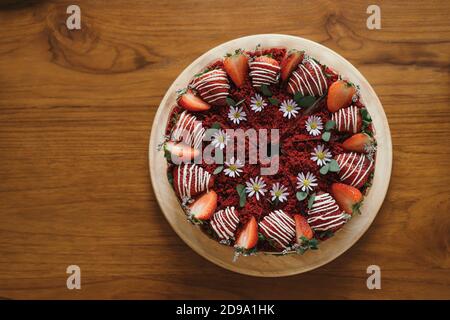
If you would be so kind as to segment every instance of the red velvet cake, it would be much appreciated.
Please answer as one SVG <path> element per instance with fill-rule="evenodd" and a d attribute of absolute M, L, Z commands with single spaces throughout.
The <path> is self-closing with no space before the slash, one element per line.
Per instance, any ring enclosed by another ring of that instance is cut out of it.
<path fill-rule="evenodd" d="M 302 253 L 309 249 L 317 249 L 319 242 L 326 240 L 343 227 L 357 213 L 373 177 L 376 143 L 370 116 L 362 100 L 358 86 L 300 49 L 270 48 L 264 49 L 258 48 L 254 51 L 237 50 L 206 66 L 178 91 L 177 105 L 173 109 L 167 126 L 164 150 L 169 166 L 167 175 L 190 221 L 218 242 L 235 248 L 236 254 L 249 255 L 259 251 L 285 254 Z M 235 132 L 245 132 L 244 139 L 237 143 Z M 270 142 L 260 138 L 267 133 Z"/>

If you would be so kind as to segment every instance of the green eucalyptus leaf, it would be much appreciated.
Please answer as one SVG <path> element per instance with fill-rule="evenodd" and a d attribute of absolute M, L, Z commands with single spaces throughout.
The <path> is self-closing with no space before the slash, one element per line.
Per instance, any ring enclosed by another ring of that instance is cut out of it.
<path fill-rule="evenodd" d="M 268 86 L 263 84 L 263 85 L 260 86 L 261 91 L 265 96 L 270 97 L 272 96 L 272 93 Z"/>
<path fill-rule="evenodd" d="M 315 103 L 316 99 L 314 96 L 307 96 L 303 97 L 297 102 L 300 107 L 302 107 L 306 108 L 311 106 Z"/>
<path fill-rule="evenodd" d="M 328 131 L 327 131 L 323 133 L 322 136 L 322 140 L 327 142 L 329 141 L 331 137 L 331 133 Z"/>
<path fill-rule="evenodd" d="M 220 129 L 221 128 L 221 124 L 217 122 L 216 122 L 212 124 L 211 127 L 213 129 Z"/>
<path fill-rule="evenodd" d="M 340 168 L 338 162 L 334 159 L 332 159 L 329 164 L 329 171 L 332 172 L 339 172 Z"/>
<path fill-rule="evenodd" d="M 297 192 L 296 195 L 297 199 L 300 201 L 305 200 L 308 195 L 308 193 L 306 192 Z"/>
<path fill-rule="evenodd" d="M 277 98 L 271 98 L 273 97 L 269 98 L 268 97 L 268 101 L 269 101 L 271 105 L 277 106 L 281 103 L 280 102 Z"/>
<path fill-rule="evenodd" d="M 298 103 L 296 104 L 300 104 L 300 102 L 303 97 L 302 93 L 300 92 L 296 92 L 294 95 L 294 101 Z"/>
<path fill-rule="evenodd" d="M 330 168 L 329 164 L 325 164 L 327 165 L 322 166 L 320 170 L 320 172 L 322 175 L 326 175 L 328 172 Z"/>
<path fill-rule="evenodd" d="M 315 200 L 315 194 L 313 194 L 309 197 L 308 202 L 308 209 L 311 209 Z"/>
<path fill-rule="evenodd" d="M 336 124 L 336 122 L 332 120 L 330 120 L 326 122 L 325 126 L 325 130 L 329 131 L 330 130 L 334 128 Z"/>
<path fill-rule="evenodd" d="M 219 166 L 214 170 L 213 174 L 216 175 L 223 171 L 224 167 L 223 166 Z"/>
<path fill-rule="evenodd" d="M 227 104 L 230 106 L 235 106 L 236 104 L 236 103 L 231 97 L 227 97 L 226 100 Z"/>

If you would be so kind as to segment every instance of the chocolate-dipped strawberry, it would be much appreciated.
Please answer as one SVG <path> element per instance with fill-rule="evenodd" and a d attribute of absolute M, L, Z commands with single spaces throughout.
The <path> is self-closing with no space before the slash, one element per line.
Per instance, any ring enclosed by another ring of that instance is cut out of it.
<path fill-rule="evenodd" d="M 259 56 L 249 63 L 250 72 L 249 74 L 252 80 L 252 85 L 257 88 L 263 85 L 268 86 L 272 84 L 278 83 L 280 75 L 280 67 L 278 62 L 274 59 L 270 57 L 266 56 Z"/>
<path fill-rule="evenodd" d="M 239 223 L 239 219 L 238 217 L 237 210 L 233 207 L 227 207 L 223 210 L 215 212 L 211 219 L 210 224 L 212 228 L 216 234 L 221 240 L 226 241 L 234 238 L 237 227 Z"/>
<path fill-rule="evenodd" d="M 174 188 L 176 192 L 182 200 L 184 202 L 186 202 L 192 198 L 192 197 L 210 189 L 213 185 L 214 179 L 208 172 L 198 165 L 194 164 L 182 164 L 182 165 L 174 167 L 173 172 L 173 182 Z"/>
<path fill-rule="evenodd" d="M 339 132 L 343 132 L 356 133 L 361 131 L 362 125 L 362 119 L 359 108 L 355 106 L 351 105 L 352 106 L 346 108 L 340 109 L 336 112 L 332 114 L 332 120 L 336 123 L 336 128 Z"/>
<path fill-rule="evenodd" d="M 201 98 L 209 104 L 217 106 L 222 106 L 226 105 L 226 99 L 229 94 L 230 87 L 228 79 L 227 74 L 224 70 L 220 69 L 214 69 L 201 74 L 193 79 L 191 87 L 197 91 Z"/>
<path fill-rule="evenodd" d="M 339 165 L 340 169 L 338 173 L 340 180 L 344 183 L 355 187 L 360 188 L 367 182 L 374 167 L 374 161 L 367 158 L 364 154 L 360 154 L 355 152 L 339 154 L 335 159 Z"/>
<path fill-rule="evenodd" d="M 260 232 L 270 241 L 277 247 L 283 249 L 287 248 L 291 243 L 295 237 L 296 231 L 296 227 L 294 219 L 292 218 L 282 210 L 276 210 L 265 216 L 259 224 Z"/>
<path fill-rule="evenodd" d="M 307 221 L 311 228 L 315 231 L 331 231 L 333 232 L 341 228 L 349 219 L 349 215 L 340 209 L 334 198 L 328 193 L 321 192 L 315 196 L 313 204 L 311 208 L 307 211 L 308 217 Z"/>
<path fill-rule="evenodd" d="M 327 82 L 323 71 L 321 66 L 317 62 L 312 59 L 306 59 L 303 63 L 299 64 L 297 69 L 293 71 L 289 79 L 287 87 L 288 92 L 294 95 L 298 92 L 304 96 L 322 96 L 326 92 L 327 88 Z"/>

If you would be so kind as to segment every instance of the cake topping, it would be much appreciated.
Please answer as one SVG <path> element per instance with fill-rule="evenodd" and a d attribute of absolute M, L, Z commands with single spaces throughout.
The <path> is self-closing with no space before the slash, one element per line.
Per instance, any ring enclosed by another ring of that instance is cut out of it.
<path fill-rule="evenodd" d="M 350 105 L 356 92 L 356 88 L 350 83 L 342 80 L 338 80 L 331 85 L 328 91 L 327 102 L 327 107 L 330 112 L 335 112 L 342 108 L 347 107 Z"/>
<path fill-rule="evenodd" d="M 251 177 L 249 182 L 246 182 L 246 193 L 248 193 L 248 196 L 251 197 L 255 195 L 257 200 L 259 200 L 260 195 L 264 196 L 264 195 L 267 190 L 265 189 L 266 185 L 263 178 L 258 176 L 254 179 L 252 178 Z"/>
<path fill-rule="evenodd" d="M 308 191 L 312 191 L 318 184 L 316 183 L 317 179 L 314 174 L 310 173 L 312 172 L 307 172 L 306 176 L 303 172 L 302 172 L 298 174 L 297 179 L 297 188 L 302 190 L 304 192 Z"/>
<path fill-rule="evenodd" d="M 232 55 L 227 55 L 224 59 L 223 63 L 224 69 L 237 87 L 241 87 L 244 84 L 248 74 L 248 58 L 242 50 L 238 50 Z"/>
<path fill-rule="evenodd" d="M 296 231 L 296 243 L 300 245 L 306 240 L 309 240 L 313 238 L 313 232 L 311 228 L 307 222 L 306 218 L 299 214 L 295 214 L 293 217 L 295 221 Z"/>
<path fill-rule="evenodd" d="M 336 157 L 336 161 L 338 162 L 340 169 L 338 173 L 341 181 L 354 187 L 359 188 L 363 186 L 367 182 L 370 173 L 373 168 L 374 162 L 373 160 L 369 160 L 364 154 L 359 154 L 354 152 L 348 153 L 340 154 Z"/>
<path fill-rule="evenodd" d="M 183 110 L 176 124 L 173 129 L 170 140 L 177 142 L 182 141 L 184 144 L 189 145 L 196 149 L 200 148 L 204 137 L 205 131 L 200 121 L 197 121 L 197 118 Z"/>
<path fill-rule="evenodd" d="M 358 212 L 363 199 L 363 195 L 358 189 L 348 185 L 341 183 L 333 183 L 331 186 L 332 193 L 341 210 L 345 211 L 346 213 L 351 214 Z"/>
<path fill-rule="evenodd" d="M 212 217 L 210 222 L 211 226 L 219 238 L 223 240 L 228 240 L 234 237 L 235 232 L 237 227 L 239 223 L 239 219 L 237 213 L 234 206 L 228 207 L 224 210 L 217 211 Z"/>
<path fill-rule="evenodd" d="M 194 79 L 191 85 L 193 89 L 197 90 L 204 101 L 205 100 L 209 104 L 221 106 L 226 105 L 226 97 L 228 96 L 230 87 L 229 84 L 227 74 L 224 70 L 220 69 L 213 69 L 215 70 L 208 71 L 200 75 Z"/>
<path fill-rule="evenodd" d="M 261 231 L 266 238 L 273 241 L 276 246 L 284 249 L 291 243 L 295 236 L 295 223 L 294 219 L 281 210 L 276 210 L 263 218 L 259 225 Z"/>
<path fill-rule="evenodd" d="M 338 229 L 342 226 L 347 222 L 349 217 L 345 212 L 341 210 L 333 197 L 328 193 L 321 193 L 315 197 L 312 207 L 308 212 L 308 217 L 307 221 L 313 230 L 318 231 L 325 231 L 330 230 L 334 231 Z"/>
<path fill-rule="evenodd" d="M 201 193 L 209 190 L 213 183 L 213 179 L 211 179 L 211 174 L 206 171 L 201 167 L 195 164 L 183 164 L 174 168 L 173 173 L 173 181 L 175 190 L 185 204 L 187 202 L 191 199 L 191 197 Z"/>
<path fill-rule="evenodd" d="M 280 65 L 281 71 L 281 81 L 286 82 L 291 74 L 297 67 L 299 64 L 303 59 L 304 53 L 303 51 L 299 51 L 295 49 L 293 49 L 286 53 Z"/>
<path fill-rule="evenodd" d="M 213 214 L 216 209 L 217 205 L 217 198 L 218 198 L 217 194 L 213 189 L 200 197 L 194 202 L 189 206 L 189 211 L 190 217 L 193 222 L 197 222 L 194 220 L 209 220 Z"/>
<path fill-rule="evenodd" d="M 240 175 L 240 174 L 243 170 L 240 169 L 244 167 L 244 166 L 242 162 L 238 159 L 236 159 L 236 162 L 234 157 L 232 157 L 229 162 L 225 162 L 226 167 L 224 170 L 225 175 L 226 175 L 233 178 Z"/>
<path fill-rule="evenodd" d="M 229 135 L 224 132 L 226 131 L 220 130 L 219 130 L 213 134 L 212 137 L 212 145 L 216 148 L 224 149 L 230 139 L 231 139 Z"/>
<path fill-rule="evenodd" d="M 178 95 L 177 103 L 182 107 L 187 110 L 196 112 L 201 111 L 205 111 L 211 108 L 211 106 L 207 103 L 203 101 L 200 97 L 196 96 L 194 92 L 189 89 L 185 89 L 178 92 L 179 96 Z"/>
<path fill-rule="evenodd" d="M 317 162 L 317 165 L 322 166 L 326 164 L 331 161 L 332 156 L 331 152 L 327 149 L 326 150 L 324 146 L 325 145 L 321 144 L 314 148 L 314 152 L 311 153 L 312 157 L 311 156 L 311 160 Z"/>
<path fill-rule="evenodd" d="M 300 92 L 304 96 L 308 95 L 311 96 L 320 96 L 324 94 L 327 88 L 327 82 L 321 67 L 319 66 L 317 62 L 310 58 L 306 58 L 303 63 L 299 65 L 297 69 L 293 72 L 289 80 L 287 89 L 289 93 L 294 94 Z"/>
<path fill-rule="evenodd" d="M 345 150 L 348 151 L 352 151 L 362 153 L 373 153 L 374 151 L 374 139 L 365 133 L 357 133 L 350 137 L 345 140 L 342 145 Z"/>
<path fill-rule="evenodd" d="M 241 120 L 242 121 L 246 121 L 247 120 L 246 116 L 246 112 L 243 111 L 243 107 L 236 107 L 230 106 L 230 110 L 228 114 L 228 118 L 235 124 L 239 124 Z"/>
<path fill-rule="evenodd" d="M 341 132 L 347 132 L 356 133 L 360 131 L 362 126 L 362 119 L 358 108 L 352 105 L 350 107 L 338 110 L 338 111 L 332 114 L 332 119 L 336 125 L 336 129 Z"/>
<path fill-rule="evenodd" d="M 313 136 L 317 136 L 321 134 L 321 130 L 323 129 L 323 124 L 321 118 L 318 116 L 309 116 L 305 124 L 306 129 L 309 134 Z"/>
<path fill-rule="evenodd" d="M 278 82 L 279 76 L 280 67 L 278 62 L 274 59 L 267 56 L 260 56 L 255 58 L 252 62 L 249 63 L 250 71 L 249 75 L 252 79 L 252 83 L 254 87 L 259 87 L 263 85 L 269 86 L 270 85 Z"/>
<path fill-rule="evenodd" d="M 258 225 L 256 221 L 255 217 L 252 216 L 248 222 L 246 224 L 240 231 L 236 239 L 235 246 L 236 250 L 247 250 L 251 249 L 256 246 L 256 245 L 258 241 Z"/>
<path fill-rule="evenodd" d="M 300 109 L 295 101 L 291 99 L 289 99 L 283 101 L 280 106 L 280 111 L 283 112 L 283 116 L 288 118 L 289 119 L 292 117 L 296 117 Z"/>
<path fill-rule="evenodd" d="M 284 186 L 277 182 L 278 183 L 273 184 L 272 188 L 270 191 L 270 193 L 272 197 L 271 201 L 276 201 L 276 200 L 280 202 L 286 201 L 289 194 L 287 191 L 288 189 Z"/>
<path fill-rule="evenodd" d="M 263 98 L 260 94 L 256 93 L 255 96 L 252 97 L 250 101 L 251 102 L 250 106 L 253 111 L 258 112 L 262 111 L 267 105 Z"/>

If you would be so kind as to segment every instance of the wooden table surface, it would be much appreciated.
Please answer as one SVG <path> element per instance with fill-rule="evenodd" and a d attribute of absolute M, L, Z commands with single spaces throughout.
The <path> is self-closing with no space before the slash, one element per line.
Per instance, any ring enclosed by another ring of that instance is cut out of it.
<path fill-rule="evenodd" d="M 373 1 L 244 1 L 240 0 L 200 1 L 111 1 L 8 1 L 0 4 L 0 297 L 5 299 L 90 298 L 286 298 L 290 299 L 375 298 L 441 298 L 450 299 L 449 219 L 450 115 L 449 99 L 450 1 L 380 1 L 382 30 L 368 30 L 366 8 Z M 260 33 L 281 33 L 301 36 L 322 43 L 344 56 L 366 76 L 383 102 L 392 133 L 394 158 L 390 188 L 384 204 L 372 226 L 356 245 L 332 263 L 306 274 L 286 278 L 264 279 L 239 275 L 217 267 L 196 254 L 179 239 L 163 217 L 153 193 L 148 174 L 148 140 L 153 118 L 165 91 L 180 72 L 199 55 L 222 42 L 242 36 Z M 75 3 L 81 7 L 82 30 L 69 32 L 65 25 L 67 5 Z M 381 267 L 382 290 L 368 290 L 366 286 L 366 267 L 374 264 Z M 67 290 L 66 285 L 66 267 L 73 264 L 81 267 L 81 290 Z"/>

